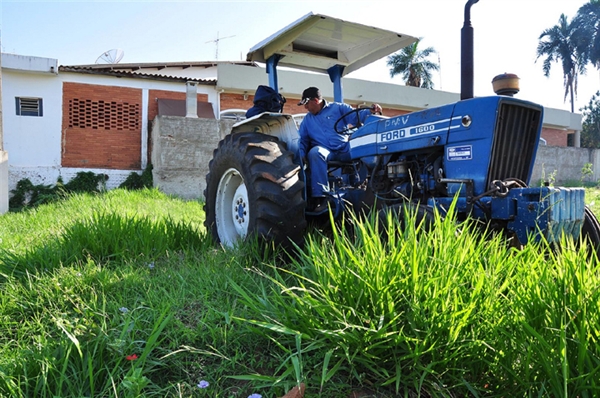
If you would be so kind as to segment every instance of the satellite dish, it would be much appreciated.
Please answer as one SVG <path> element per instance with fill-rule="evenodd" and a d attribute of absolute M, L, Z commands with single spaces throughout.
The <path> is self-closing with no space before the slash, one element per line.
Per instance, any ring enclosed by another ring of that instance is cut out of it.
<path fill-rule="evenodd" d="M 121 49 L 112 49 L 103 53 L 97 58 L 95 63 L 97 64 L 101 63 L 114 64 L 119 63 L 123 57 L 125 52 Z"/>

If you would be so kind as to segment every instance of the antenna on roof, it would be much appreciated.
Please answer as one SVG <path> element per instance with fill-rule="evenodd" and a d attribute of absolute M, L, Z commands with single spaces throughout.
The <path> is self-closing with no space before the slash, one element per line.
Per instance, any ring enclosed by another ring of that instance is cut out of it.
<path fill-rule="evenodd" d="M 96 59 L 95 63 L 98 64 L 100 63 L 115 64 L 120 62 L 124 55 L 124 51 L 121 49 L 112 49 L 103 53 Z"/>
<path fill-rule="evenodd" d="M 219 32 L 217 32 L 217 37 L 216 39 L 207 41 L 206 43 L 214 42 L 216 46 L 215 55 L 215 60 L 218 60 L 218 49 L 219 41 L 225 39 L 235 37 L 235 35 L 219 38 Z"/>

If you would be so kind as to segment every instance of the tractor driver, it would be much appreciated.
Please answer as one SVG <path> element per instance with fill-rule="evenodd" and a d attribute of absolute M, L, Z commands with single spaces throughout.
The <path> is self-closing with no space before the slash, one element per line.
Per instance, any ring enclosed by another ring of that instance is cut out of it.
<path fill-rule="evenodd" d="M 349 143 L 349 136 L 345 134 L 340 134 L 335 131 L 335 123 L 344 115 L 353 110 L 351 106 L 345 103 L 329 102 L 323 99 L 319 89 L 315 87 L 310 87 L 303 91 L 302 98 L 298 105 L 303 106 L 308 111 L 299 128 L 300 141 L 299 148 L 301 159 L 310 165 L 310 175 L 311 179 L 310 192 L 313 203 L 312 212 L 318 213 L 327 208 L 326 193 L 328 189 L 327 161 L 345 161 L 350 160 Z M 371 113 L 382 113 L 382 107 L 374 103 L 372 107 L 350 114 L 344 124 L 357 125 L 359 115 L 362 121 Z"/>

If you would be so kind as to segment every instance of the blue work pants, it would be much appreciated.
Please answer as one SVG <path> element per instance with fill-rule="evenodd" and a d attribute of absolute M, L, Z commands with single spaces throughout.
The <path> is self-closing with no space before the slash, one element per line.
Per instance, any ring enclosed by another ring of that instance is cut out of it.
<path fill-rule="evenodd" d="M 327 161 L 346 161 L 350 160 L 350 153 L 347 151 L 341 152 L 331 151 L 321 146 L 314 146 L 308 151 L 307 159 L 309 167 L 311 182 L 311 197 L 321 197 L 325 196 L 325 192 L 329 191 L 327 168 Z"/>

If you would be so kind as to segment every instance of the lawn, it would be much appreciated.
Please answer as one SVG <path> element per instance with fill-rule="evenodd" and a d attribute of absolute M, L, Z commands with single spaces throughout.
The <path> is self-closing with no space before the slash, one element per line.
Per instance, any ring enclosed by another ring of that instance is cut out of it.
<path fill-rule="evenodd" d="M 414 226 L 399 231 L 397 221 L 389 219 L 387 239 L 382 240 L 373 221 L 349 219 L 332 233 L 310 232 L 304 247 L 286 255 L 253 241 L 227 251 L 215 245 L 204 231 L 202 203 L 177 199 L 153 190 L 130 191 L 119 189 L 101 194 L 80 194 L 29 210 L 0 216 L 0 397 L 279 397 L 298 383 L 306 383 L 306 397 L 472 396 L 477 397 L 592 397 L 600 395 L 600 270 L 596 256 L 574 242 L 563 241 L 560 250 L 552 250 L 543 243 L 529 245 L 521 250 L 509 248 L 500 236 L 485 236 L 471 226 L 448 218 L 438 221 L 430 232 Z M 600 191 L 588 188 L 585 201 L 600 215 Z"/>

